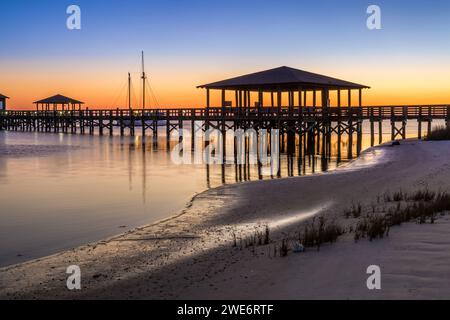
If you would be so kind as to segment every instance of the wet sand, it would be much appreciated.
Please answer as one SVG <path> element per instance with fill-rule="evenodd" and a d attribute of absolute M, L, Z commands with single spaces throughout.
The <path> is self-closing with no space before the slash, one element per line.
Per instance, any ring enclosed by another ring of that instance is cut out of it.
<path fill-rule="evenodd" d="M 412 191 L 426 187 L 443 191 L 450 191 L 450 142 L 429 142 L 409 141 L 394 147 L 385 145 L 368 150 L 359 159 L 333 172 L 301 177 L 224 186 L 198 195 L 180 215 L 130 232 L 124 235 L 23 264 L 0 269 L 0 299 L 117 299 L 122 298 L 139 299 L 389 299 L 442 298 L 450 296 L 450 271 L 446 267 L 450 262 L 450 241 L 447 236 L 450 231 L 450 221 L 444 216 L 434 225 L 419 226 L 411 223 L 392 229 L 389 238 L 372 242 L 362 241 L 356 244 L 350 236 L 341 237 L 337 244 L 324 246 L 321 251 L 311 250 L 301 254 L 292 254 L 286 258 L 273 257 L 273 244 L 252 249 L 232 248 L 233 233 L 240 237 L 252 234 L 266 225 L 270 226 L 272 241 L 277 242 L 287 234 L 295 232 L 312 216 L 321 215 L 346 223 L 342 213 L 355 201 L 368 206 L 386 191 Z M 366 290 L 366 267 L 373 264 L 379 265 L 382 270 L 382 290 L 377 292 Z M 82 268 L 82 290 L 73 292 L 66 289 L 66 267 L 76 264 Z"/>

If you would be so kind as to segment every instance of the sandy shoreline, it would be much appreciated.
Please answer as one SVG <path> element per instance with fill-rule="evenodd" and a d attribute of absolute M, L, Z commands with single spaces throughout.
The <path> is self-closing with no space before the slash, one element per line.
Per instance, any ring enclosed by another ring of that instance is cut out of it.
<path fill-rule="evenodd" d="M 95 244 L 88 245 L 48 257 L 0 269 L 0 299 L 93 299 L 97 298 L 174 299 L 315 299 L 444 298 L 450 296 L 450 272 L 446 267 L 450 262 L 450 242 L 446 236 L 450 228 L 450 221 L 443 217 L 434 225 L 419 226 L 411 223 L 394 229 L 388 239 L 372 242 L 362 241 L 357 244 L 349 237 L 344 237 L 336 244 L 324 247 L 320 252 L 310 250 L 302 254 L 293 254 L 286 258 L 271 257 L 272 245 L 258 248 L 254 254 L 250 249 L 240 250 L 232 247 L 233 232 L 240 236 L 252 233 L 258 226 L 269 225 L 272 231 L 272 238 L 277 241 L 286 233 L 295 232 L 304 221 L 315 214 L 343 219 L 342 212 L 356 200 L 367 206 L 385 191 L 416 190 L 427 186 L 431 189 L 450 190 L 450 143 L 408 141 L 397 147 L 382 146 L 371 149 L 360 158 L 345 167 L 332 172 L 309 176 L 225 186 L 197 195 L 191 205 L 180 215 Z M 373 264 L 381 265 L 383 276 L 383 290 L 375 292 L 366 289 L 366 267 Z M 82 271 L 82 291 L 73 292 L 66 290 L 66 267 L 74 264 L 80 266 Z"/>

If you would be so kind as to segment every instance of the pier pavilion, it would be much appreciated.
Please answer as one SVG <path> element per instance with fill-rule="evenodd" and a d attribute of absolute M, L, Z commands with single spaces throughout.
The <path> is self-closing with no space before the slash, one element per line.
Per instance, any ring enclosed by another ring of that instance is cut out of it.
<path fill-rule="evenodd" d="M 289 109 L 305 107 L 330 107 L 330 92 L 336 92 L 337 107 L 345 106 L 352 107 L 352 92 L 358 91 L 358 102 L 357 106 L 362 106 L 362 93 L 363 89 L 371 89 L 368 86 L 354 83 L 330 77 L 284 66 L 277 68 L 250 74 L 199 86 L 198 88 L 206 89 L 206 108 L 211 107 L 211 90 L 219 90 L 221 93 L 221 107 L 233 107 L 233 101 L 227 100 L 227 91 L 234 91 L 234 107 L 241 108 L 275 107 Z M 347 100 L 345 103 L 342 98 L 342 92 L 346 92 Z M 270 96 L 270 102 L 263 101 L 265 94 Z M 256 93 L 257 97 L 252 100 L 252 93 Z M 287 99 L 283 99 L 287 94 Z M 319 101 L 318 94 L 320 98 L 320 104 Z"/>
<path fill-rule="evenodd" d="M 51 110 L 55 111 L 62 110 L 60 111 L 70 110 L 74 111 L 77 110 L 81 110 L 81 106 L 85 103 L 59 94 L 54 96 L 34 102 L 37 111 L 41 110 L 42 111 L 51 111 Z"/>
<path fill-rule="evenodd" d="M 10 98 L 4 95 L 0 94 L 0 110 L 6 110 L 6 106 L 7 106 L 6 100 Z"/>

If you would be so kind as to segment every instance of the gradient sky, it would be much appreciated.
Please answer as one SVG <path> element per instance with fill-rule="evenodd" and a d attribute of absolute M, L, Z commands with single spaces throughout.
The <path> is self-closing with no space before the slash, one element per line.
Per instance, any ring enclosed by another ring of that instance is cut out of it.
<path fill-rule="evenodd" d="M 126 99 L 125 85 L 128 70 L 132 73 L 136 93 L 139 97 L 140 50 L 146 51 L 146 69 L 161 106 L 187 107 L 204 106 L 204 92 L 197 85 L 248 73 L 285 65 L 369 85 L 372 89 L 365 92 L 364 105 L 393 104 L 450 103 L 450 0 L 409 1 L 317 0 L 313 1 L 293 0 L 231 0 L 227 1 L 185 0 L 102 0 L 64 1 L 5 0 L 0 2 L 0 38 L 2 42 L 0 53 L 0 92 L 11 97 L 10 105 L 15 108 L 29 108 L 34 100 L 60 93 L 85 101 L 89 107 L 111 107 L 124 106 Z M 71 31 L 66 28 L 66 8 L 71 4 L 80 5 L 82 12 L 82 31 Z M 366 9 L 371 4 L 378 4 L 382 10 L 382 30 L 369 31 L 366 26 Z M 213 102 L 218 101 L 220 94 L 215 93 Z"/>

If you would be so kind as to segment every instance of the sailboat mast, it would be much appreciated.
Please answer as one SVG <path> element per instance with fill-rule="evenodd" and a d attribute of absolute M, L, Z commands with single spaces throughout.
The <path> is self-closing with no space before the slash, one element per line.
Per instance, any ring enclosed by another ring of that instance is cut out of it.
<path fill-rule="evenodd" d="M 144 51 L 142 51 L 142 73 L 143 97 L 143 102 L 142 106 L 144 110 L 146 107 L 146 75 L 145 71 L 144 56 Z"/>
<path fill-rule="evenodd" d="M 130 111 L 132 109 L 131 104 L 131 75 L 132 74 L 128 73 L 128 106 Z"/>

